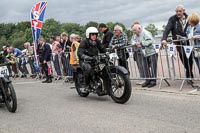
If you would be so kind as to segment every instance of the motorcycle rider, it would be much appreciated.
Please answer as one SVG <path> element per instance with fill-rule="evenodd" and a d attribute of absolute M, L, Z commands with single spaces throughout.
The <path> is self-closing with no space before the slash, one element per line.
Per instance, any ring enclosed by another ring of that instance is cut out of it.
<path fill-rule="evenodd" d="M 12 61 L 11 61 L 7 58 L 6 57 L 4 54 L 3 50 L 1 53 L 0 51 L 0 66 L 7 66 L 9 64 L 13 64 L 16 62 Z M 0 88 L 0 103 L 3 102 L 2 99 L 2 93 Z"/>
<path fill-rule="evenodd" d="M 86 39 L 82 40 L 78 49 L 78 52 L 77 52 L 79 60 L 80 65 L 83 70 L 83 71 L 85 78 L 85 88 L 87 89 L 89 85 L 90 81 L 90 76 L 91 76 L 93 71 L 92 70 L 92 65 L 96 60 L 95 56 L 99 54 L 97 53 L 101 53 L 105 52 L 104 46 L 101 44 L 100 40 L 97 39 L 98 35 L 98 31 L 97 28 L 93 27 L 88 27 L 86 31 Z"/>

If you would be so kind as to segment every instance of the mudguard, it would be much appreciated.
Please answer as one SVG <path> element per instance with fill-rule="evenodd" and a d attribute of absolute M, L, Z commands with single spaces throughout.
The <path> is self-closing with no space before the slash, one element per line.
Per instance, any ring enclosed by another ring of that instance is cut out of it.
<path fill-rule="evenodd" d="M 75 74 L 78 70 L 82 70 L 83 69 L 79 66 L 81 65 L 74 65 L 72 68 L 72 70 Z"/>
<path fill-rule="evenodd" d="M 121 66 L 113 66 L 115 67 L 111 68 L 111 72 L 120 72 L 124 74 L 125 75 L 130 73 L 127 71 L 128 70 Z"/>
<path fill-rule="evenodd" d="M 12 81 L 8 78 L 1 74 L 0 75 L 0 80 L 1 78 L 4 82 L 8 83 L 11 83 Z"/>

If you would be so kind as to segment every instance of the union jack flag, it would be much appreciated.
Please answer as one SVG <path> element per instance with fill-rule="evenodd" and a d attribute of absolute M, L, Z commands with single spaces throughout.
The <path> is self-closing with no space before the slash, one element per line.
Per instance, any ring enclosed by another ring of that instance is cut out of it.
<path fill-rule="evenodd" d="M 40 2 L 36 3 L 34 7 L 31 10 L 31 22 L 32 34 L 35 45 L 35 49 L 37 49 L 38 44 L 38 40 L 40 36 L 43 23 L 45 10 L 46 10 L 47 2 Z"/>
<path fill-rule="evenodd" d="M 46 10 L 47 2 L 39 2 L 37 3 L 36 3 L 34 7 L 31 10 L 31 25 L 32 33 L 34 44 L 34 54 L 35 56 L 34 61 L 35 59 L 34 65 L 35 63 L 37 67 L 40 68 L 38 64 L 37 52 L 36 52 L 38 48 L 38 40 L 40 36 L 43 23 L 45 10 Z M 39 68 L 38 71 L 40 70 Z"/>

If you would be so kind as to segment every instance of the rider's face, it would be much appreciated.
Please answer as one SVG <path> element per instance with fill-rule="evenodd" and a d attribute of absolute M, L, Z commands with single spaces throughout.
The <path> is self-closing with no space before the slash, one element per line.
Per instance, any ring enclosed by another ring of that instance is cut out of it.
<path fill-rule="evenodd" d="M 95 41 L 97 38 L 97 34 L 95 33 L 91 33 L 90 35 L 90 39 L 93 41 Z"/>

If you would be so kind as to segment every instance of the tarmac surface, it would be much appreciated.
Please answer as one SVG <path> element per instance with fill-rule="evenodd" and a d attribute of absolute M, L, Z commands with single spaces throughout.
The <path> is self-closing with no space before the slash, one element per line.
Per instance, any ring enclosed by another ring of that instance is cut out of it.
<path fill-rule="evenodd" d="M 4 105 L 0 105 L 0 118 L 1 122 L 0 127 L 0 133 L 76 133 L 150 133 L 200 133 L 200 93 L 185 82 L 182 91 L 179 91 L 179 86 L 182 82 L 170 82 L 172 86 L 168 87 L 166 83 L 162 83 L 162 89 L 159 89 L 159 80 L 157 86 L 152 88 L 143 88 L 139 85 L 132 83 L 133 89 L 132 95 L 129 101 L 123 105 L 115 103 L 109 96 L 98 97 L 97 95 L 90 94 L 86 99 L 78 96 L 75 89 L 70 89 L 75 85 L 71 83 L 64 83 L 63 80 L 47 84 L 42 83 L 33 79 L 19 79 L 12 80 L 17 94 L 18 106 L 16 113 L 9 113 Z"/>

